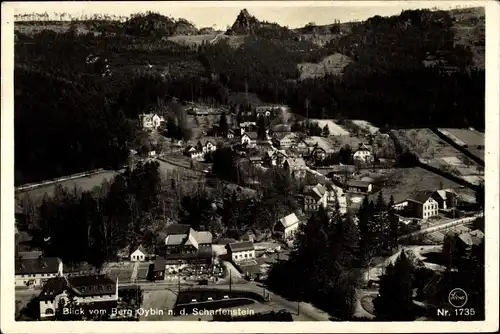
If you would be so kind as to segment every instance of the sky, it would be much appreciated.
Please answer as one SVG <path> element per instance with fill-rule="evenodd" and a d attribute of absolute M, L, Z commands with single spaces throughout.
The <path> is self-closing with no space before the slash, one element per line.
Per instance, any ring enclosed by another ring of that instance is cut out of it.
<path fill-rule="evenodd" d="M 208 27 L 213 27 L 217 29 L 225 29 L 228 25 L 232 25 L 241 9 L 246 8 L 250 14 L 262 21 L 274 22 L 292 28 L 301 27 L 312 21 L 319 25 L 332 23 L 336 20 L 343 22 L 358 20 L 364 20 L 375 15 L 386 16 L 397 15 L 403 10 L 407 9 L 432 8 L 447 9 L 459 7 L 474 7 L 484 5 L 484 2 L 476 1 L 388 1 L 384 2 L 372 1 L 243 1 L 200 1 L 194 2 L 168 1 L 156 2 L 152 1 L 136 2 L 121 2 L 117 1 L 103 2 L 68 1 L 68 2 L 14 2 L 14 14 L 31 13 L 42 13 L 47 12 L 51 17 L 55 17 L 55 13 L 68 13 L 74 16 L 100 14 L 127 16 L 134 13 L 152 11 L 175 18 L 184 18 L 193 23 L 197 28 Z"/>

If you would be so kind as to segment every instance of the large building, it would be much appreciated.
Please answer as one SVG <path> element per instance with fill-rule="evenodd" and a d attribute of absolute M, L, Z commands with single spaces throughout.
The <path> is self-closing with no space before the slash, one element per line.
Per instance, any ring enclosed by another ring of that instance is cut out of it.
<path fill-rule="evenodd" d="M 438 215 L 439 211 L 438 203 L 432 196 L 434 192 L 425 190 L 423 191 L 419 191 L 414 194 L 407 199 L 408 205 L 407 204 L 408 209 L 414 217 L 425 219 Z"/>
<path fill-rule="evenodd" d="M 27 287 L 36 287 L 41 286 L 51 278 L 57 277 L 63 275 L 63 263 L 59 258 L 51 257 L 43 257 L 39 254 L 37 258 L 32 258 L 20 252 L 15 260 L 15 286 L 18 287 L 22 286 Z"/>
<path fill-rule="evenodd" d="M 302 195 L 303 201 L 303 206 L 304 212 L 313 212 L 319 210 L 320 207 L 326 208 L 328 203 L 328 193 L 326 188 L 322 184 L 318 184 L 314 186 L 308 185 L 304 187 L 303 196 Z"/>
<path fill-rule="evenodd" d="M 211 233 L 207 231 L 202 231 L 198 232 L 190 228 L 186 233 L 180 233 L 170 234 L 166 236 L 165 242 L 166 250 L 166 254 L 177 254 L 196 253 L 199 251 L 211 251 L 212 241 L 213 238 Z"/>
<path fill-rule="evenodd" d="M 62 276 L 49 279 L 44 286 L 39 296 L 40 317 L 43 319 L 53 317 L 60 304 L 67 303 L 70 298 L 74 298 L 77 304 L 98 310 L 111 308 L 117 306 L 118 296 L 118 281 L 115 282 L 105 275 L 90 275 L 86 276 L 72 276 L 66 277 Z"/>
<path fill-rule="evenodd" d="M 156 256 L 155 262 L 153 266 L 151 278 L 154 280 L 162 280 L 166 278 L 167 274 L 172 274 L 177 272 L 182 268 L 189 265 L 192 266 L 206 267 L 211 265 L 213 259 L 212 246 L 213 238 L 211 233 L 207 231 L 195 231 L 187 225 L 179 224 L 173 224 L 167 228 L 167 236 L 165 240 L 165 255 Z"/>
<path fill-rule="evenodd" d="M 253 242 L 247 241 L 231 243 L 226 246 L 229 255 L 234 263 L 243 262 L 250 260 L 255 259 L 255 247 Z"/>

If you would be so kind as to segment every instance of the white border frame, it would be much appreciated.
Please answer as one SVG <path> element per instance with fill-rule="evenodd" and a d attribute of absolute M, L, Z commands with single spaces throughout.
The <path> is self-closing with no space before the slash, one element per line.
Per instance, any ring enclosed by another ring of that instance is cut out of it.
<path fill-rule="evenodd" d="M 211 6 L 244 8 L 257 6 L 268 7 L 290 7 L 331 6 L 354 7 L 366 6 L 375 7 L 384 7 L 404 4 L 410 7 L 419 5 L 423 8 L 442 7 L 443 5 L 467 7 L 484 6 L 486 15 L 486 112 L 486 188 L 485 216 L 489 222 L 486 234 L 486 321 L 478 322 L 357 322 L 299 322 L 289 323 L 255 322 L 239 323 L 175 321 L 161 322 L 14 322 L 14 270 L 12 252 L 14 248 L 14 192 L 13 177 L 14 173 L 13 96 L 13 69 L 14 65 L 13 48 L 13 31 L 14 10 L 20 3 L 12 2 L 2 2 L 2 56 L 1 101 L 2 105 L 1 120 L 1 150 L 2 154 L 1 177 L 1 214 L 2 220 L 1 233 L 2 237 L 1 248 L 1 330 L 5 333 L 142 333 L 146 332 L 159 333 L 169 332 L 174 333 L 321 333 L 343 332 L 354 333 L 377 332 L 385 333 L 406 332 L 478 332 L 498 330 L 498 260 L 499 184 L 499 91 L 499 25 L 500 19 L 498 3 L 491 1 L 454 2 L 412 1 L 355 1 L 320 2 L 306 1 L 280 2 L 241 1 L 213 2 L 168 2 L 168 6 L 206 7 Z M 165 2 L 65 2 L 75 6 L 90 8 L 98 6 L 101 12 L 112 12 L 114 8 L 125 6 L 136 12 L 142 12 L 155 5 L 165 6 Z M 48 6 L 55 3 L 39 2 L 30 4 L 30 10 L 42 12 L 49 11 Z"/>

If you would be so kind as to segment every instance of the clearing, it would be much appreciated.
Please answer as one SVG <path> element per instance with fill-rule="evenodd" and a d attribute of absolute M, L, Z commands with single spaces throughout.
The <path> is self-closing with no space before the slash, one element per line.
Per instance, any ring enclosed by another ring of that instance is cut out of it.
<path fill-rule="evenodd" d="M 434 133 L 429 129 L 424 128 L 420 129 L 390 130 L 396 135 L 402 146 L 405 146 L 418 157 L 424 163 L 452 174 L 462 178 L 467 181 L 476 184 L 484 174 L 484 168 L 467 157 L 461 152 L 442 140 Z"/>
<path fill-rule="evenodd" d="M 227 39 L 230 46 L 236 48 L 243 44 L 244 40 L 247 37 L 243 35 L 232 36 L 224 35 L 224 33 L 214 33 L 210 34 L 190 35 L 179 35 L 171 36 L 167 37 L 167 40 L 177 43 L 181 45 L 192 46 L 200 46 L 203 42 L 208 43 L 216 43 L 218 40 Z"/>
<path fill-rule="evenodd" d="M 83 191 L 89 191 L 100 186 L 106 179 L 109 183 L 118 173 L 118 171 L 105 171 L 89 176 L 85 176 L 80 178 L 57 182 L 44 186 L 34 189 L 25 190 L 15 194 L 21 196 L 24 194 L 28 194 L 31 198 L 36 199 L 41 199 L 45 195 L 52 196 L 57 185 L 59 185 L 66 189 L 70 189 L 79 188 Z"/>
<path fill-rule="evenodd" d="M 353 123 L 358 126 L 364 130 L 368 131 L 369 133 L 374 134 L 378 132 L 379 130 L 380 129 L 369 122 L 364 120 L 352 120 Z"/>
<path fill-rule="evenodd" d="M 301 63 L 296 66 L 300 72 L 299 80 L 314 78 L 319 78 L 323 77 L 327 74 L 338 75 L 342 75 L 344 68 L 352 62 L 351 58 L 339 53 L 335 53 L 324 58 L 318 63 Z"/>
<path fill-rule="evenodd" d="M 452 188 L 462 192 L 469 192 L 470 190 L 466 189 L 462 189 L 460 185 L 450 180 L 419 167 L 414 168 L 399 168 L 374 171 L 368 170 L 364 170 L 359 177 L 371 177 L 383 187 L 382 193 L 386 202 L 389 202 L 390 196 L 393 195 L 395 204 L 396 203 L 406 200 L 411 194 L 419 190 L 435 190 L 439 188 Z M 369 200 L 376 201 L 378 192 L 369 195 Z"/>
<path fill-rule="evenodd" d="M 342 127 L 340 125 L 336 124 L 334 120 L 332 119 L 308 119 L 312 122 L 317 122 L 320 127 L 323 128 L 327 125 L 329 129 L 331 137 L 332 136 L 348 136 L 350 133 Z"/>
<path fill-rule="evenodd" d="M 485 153 L 484 149 L 485 147 L 485 134 L 476 130 L 470 129 L 444 128 L 438 130 L 454 142 L 470 152 L 471 153 L 484 161 Z"/>

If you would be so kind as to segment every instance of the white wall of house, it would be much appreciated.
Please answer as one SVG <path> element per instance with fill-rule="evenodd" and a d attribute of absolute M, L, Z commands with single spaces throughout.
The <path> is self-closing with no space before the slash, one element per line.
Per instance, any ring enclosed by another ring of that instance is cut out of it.
<path fill-rule="evenodd" d="M 42 282 L 43 282 L 51 278 L 58 276 L 58 274 L 56 273 L 50 273 L 46 274 L 31 274 L 19 275 L 15 275 L 15 286 L 33 286 L 37 287 L 43 285 Z"/>
<path fill-rule="evenodd" d="M 284 233 L 283 236 L 285 240 L 293 239 L 298 231 L 299 223 L 297 223 L 295 224 L 290 226 L 284 229 Z"/>
<path fill-rule="evenodd" d="M 35 274 L 31 274 L 15 275 L 15 286 L 28 286 L 41 286 L 47 280 L 53 277 L 62 276 L 63 274 L 63 263 L 59 261 L 57 272 L 53 273 L 47 273 L 41 274 L 39 273 Z"/>
<path fill-rule="evenodd" d="M 372 159 L 372 155 L 370 151 L 366 150 L 357 150 L 353 155 L 353 159 L 365 162 L 371 161 Z"/>
<path fill-rule="evenodd" d="M 246 250 L 244 251 L 232 252 L 231 255 L 233 261 L 235 262 L 239 262 L 251 259 L 255 259 L 255 250 Z"/>
<path fill-rule="evenodd" d="M 146 255 L 139 250 L 135 250 L 131 255 L 131 261 L 145 261 Z"/>
<path fill-rule="evenodd" d="M 58 295 L 52 300 L 43 300 L 39 302 L 40 312 L 40 317 L 45 318 L 53 316 L 58 306 L 61 299 L 67 301 L 67 295 L 65 292 Z M 81 304 L 97 302 L 106 302 L 118 300 L 117 290 L 110 294 L 103 295 L 97 296 L 76 297 L 77 304 Z"/>

